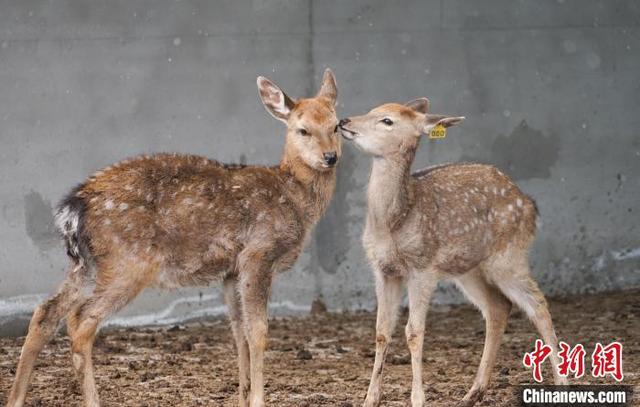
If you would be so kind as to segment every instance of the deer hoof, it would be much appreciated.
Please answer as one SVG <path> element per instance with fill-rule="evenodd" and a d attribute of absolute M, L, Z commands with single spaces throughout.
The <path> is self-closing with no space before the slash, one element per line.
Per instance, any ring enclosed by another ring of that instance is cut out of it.
<path fill-rule="evenodd" d="M 480 401 L 481 401 L 484 395 L 484 390 L 478 389 L 471 389 L 465 396 L 456 406 L 459 407 L 471 407 Z"/>

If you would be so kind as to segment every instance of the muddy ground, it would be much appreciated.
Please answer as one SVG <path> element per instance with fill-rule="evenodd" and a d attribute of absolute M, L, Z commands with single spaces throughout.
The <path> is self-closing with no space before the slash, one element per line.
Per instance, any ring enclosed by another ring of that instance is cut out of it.
<path fill-rule="evenodd" d="M 121 329 L 100 332 L 94 355 L 97 380 L 103 406 L 235 406 L 237 387 L 235 353 L 226 320 L 163 328 Z M 267 403 L 272 406 L 358 406 L 364 398 L 373 361 L 374 313 L 359 312 L 343 314 L 323 314 L 305 318 L 279 318 L 271 321 L 269 350 L 266 357 Z M 450 406 L 462 397 L 471 383 L 480 359 L 484 335 L 484 323 L 475 308 L 464 306 L 435 306 L 429 314 L 424 356 L 426 397 L 430 406 Z M 550 301 L 559 337 L 571 344 L 583 343 L 590 355 L 595 342 L 609 343 L 616 339 L 624 344 L 624 383 L 635 386 L 635 405 L 640 405 L 640 290 L 626 292 Z M 516 406 L 515 385 L 532 382 L 530 372 L 524 368 L 521 361 L 524 353 L 530 351 L 537 336 L 528 321 L 519 313 L 513 311 L 489 392 L 479 406 Z M 38 363 L 28 397 L 28 406 L 80 406 L 80 393 L 70 366 L 69 340 L 60 333 L 44 351 Z M 407 406 L 410 398 L 410 362 L 401 329 L 397 329 L 386 369 L 383 406 Z M 0 338 L 0 405 L 4 405 L 14 372 L 23 338 Z M 579 383 L 613 383 L 612 379 L 596 379 L 582 378 Z M 552 377 L 548 367 L 543 371 L 547 380 Z"/>

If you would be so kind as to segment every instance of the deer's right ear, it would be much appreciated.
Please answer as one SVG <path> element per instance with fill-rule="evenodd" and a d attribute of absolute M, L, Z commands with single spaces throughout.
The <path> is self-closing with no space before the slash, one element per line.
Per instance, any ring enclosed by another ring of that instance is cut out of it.
<path fill-rule="evenodd" d="M 430 101 L 426 98 L 419 98 L 417 99 L 416 99 L 406 103 L 405 105 L 415 111 L 420 113 L 425 114 L 428 112 L 430 105 Z"/>
<path fill-rule="evenodd" d="M 267 111 L 275 118 L 286 123 L 295 104 L 295 102 L 291 99 L 277 86 L 267 78 L 261 76 L 257 78 L 257 84 L 260 98 Z"/>

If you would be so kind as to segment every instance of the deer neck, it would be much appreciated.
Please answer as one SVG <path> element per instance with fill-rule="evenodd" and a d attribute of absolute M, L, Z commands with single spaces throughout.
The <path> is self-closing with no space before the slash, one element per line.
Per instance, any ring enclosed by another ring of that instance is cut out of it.
<path fill-rule="evenodd" d="M 368 213 L 367 220 L 375 229 L 392 230 L 404 219 L 413 205 L 415 193 L 410 171 L 411 165 L 415 156 L 415 149 L 396 156 L 384 157 L 375 157 L 373 161 L 368 190 Z"/>
<path fill-rule="evenodd" d="M 316 223 L 325 211 L 332 197 L 336 182 L 336 169 L 332 168 L 326 171 L 318 171 L 309 166 L 298 157 L 291 157 L 285 154 L 280 164 L 278 169 L 284 179 L 287 192 L 295 204 L 305 220 L 311 225 Z"/>

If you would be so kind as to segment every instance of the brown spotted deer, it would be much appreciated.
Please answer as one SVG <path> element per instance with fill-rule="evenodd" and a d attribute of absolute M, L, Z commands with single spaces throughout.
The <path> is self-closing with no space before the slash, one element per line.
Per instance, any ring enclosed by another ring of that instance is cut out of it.
<path fill-rule="evenodd" d="M 68 274 L 57 293 L 35 309 L 21 354 L 14 383 L 8 401 L 10 407 L 22 406 L 36 357 L 55 332 L 61 319 L 65 318 L 72 345 L 72 362 L 81 384 L 85 406 L 99 406 L 91 359 L 92 347 L 100 322 L 130 302 L 147 286 L 174 287 L 205 285 L 221 280 L 238 354 L 240 406 L 263 407 L 263 361 L 267 338 L 267 304 L 274 275 L 291 267 L 297 258 L 310 231 L 322 215 L 331 198 L 335 183 L 335 166 L 341 154 L 341 141 L 338 135 L 335 108 L 337 89 L 333 73 L 326 69 L 320 90 L 315 97 L 293 101 L 267 78 L 259 77 L 257 83 L 261 100 L 269 112 L 287 125 L 284 153 L 278 166 L 269 167 L 222 164 L 200 156 L 168 154 L 139 157 L 121 162 L 97 172 L 76 188 L 61 202 L 56 215 L 57 224 L 65 240 L 70 261 Z M 91 279 L 96 281 L 92 293 L 84 294 Z"/>
<path fill-rule="evenodd" d="M 368 188 L 368 210 L 363 240 L 366 253 L 374 271 L 378 304 L 376 330 L 376 353 L 372 376 L 364 406 L 376 406 L 380 404 L 383 365 L 397 318 L 397 311 L 406 284 L 408 288 L 409 316 L 405 334 L 411 354 L 413 377 L 411 399 L 413 407 L 425 405 L 422 378 L 422 359 L 425 319 L 431 294 L 441 278 L 451 278 L 471 301 L 481 310 L 486 322 L 486 338 L 481 362 L 473 385 L 460 404 L 468 407 L 481 399 L 487 387 L 512 303 L 520 307 L 534 323 L 544 339 L 554 349 L 553 362 L 557 366 L 557 340 L 544 296 L 530 275 L 528 255 L 535 232 L 537 212 L 534 201 L 526 195 L 505 175 L 493 166 L 477 164 L 449 164 L 432 167 L 412 174 L 410 169 L 422 134 L 427 134 L 438 124 L 447 127 L 458 124 L 465 118 L 428 114 L 428 99 L 419 99 L 405 104 L 384 104 L 364 115 L 340 120 L 341 134 L 374 158 Z M 554 371 L 556 383 L 566 382 Z"/>

